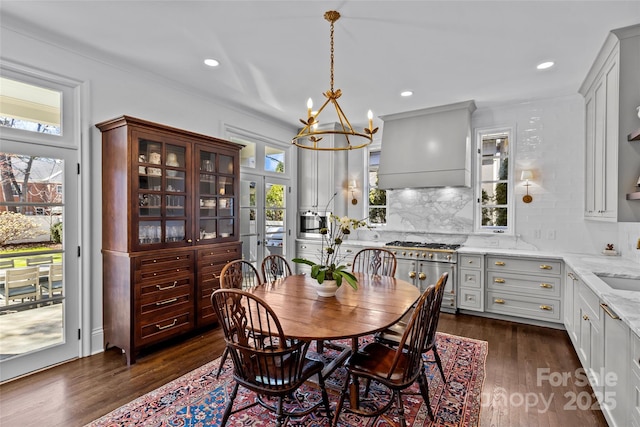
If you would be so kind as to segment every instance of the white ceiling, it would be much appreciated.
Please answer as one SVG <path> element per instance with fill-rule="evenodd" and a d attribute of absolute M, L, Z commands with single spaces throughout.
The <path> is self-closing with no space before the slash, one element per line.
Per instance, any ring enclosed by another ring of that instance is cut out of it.
<path fill-rule="evenodd" d="M 0 23 L 10 29 L 42 37 L 52 43 L 70 44 L 79 52 L 135 70 L 141 70 L 201 94 L 209 95 L 296 126 L 306 114 L 306 98 L 313 97 L 316 108 L 324 100 L 322 94 L 329 89 L 329 24 L 323 17 L 325 10 L 338 10 L 343 17 L 335 23 L 335 88 L 342 88 L 341 106 L 353 124 L 365 122 L 368 108 L 379 116 L 474 99 L 479 107 L 578 93 L 578 89 L 610 30 L 640 23 L 640 1 L 285 1 L 22 1 L 2 0 L 0 4 Z M 544 72 L 535 69 L 536 64 L 544 60 L 554 60 L 557 66 Z M 220 60 L 221 66 L 213 70 L 202 63 L 207 56 Z M 401 99 L 399 92 L 412 89 L 414 97 Z"/>

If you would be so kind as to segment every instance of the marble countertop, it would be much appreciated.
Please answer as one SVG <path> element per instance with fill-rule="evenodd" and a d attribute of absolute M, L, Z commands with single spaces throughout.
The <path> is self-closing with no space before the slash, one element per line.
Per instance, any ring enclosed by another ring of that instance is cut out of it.
<path fill-rule="evenodd" d="M 640 291 L 629 291 L 613 289 L 597 276 L 596 273 L 615 277 L 640 279 L 640 264 L 618 256 L 593 255 L 569 253 L 559 253 L 525 250 L 490 248 L 462 247 L 456 251 L 460 254 L 477 254 L 514 256 L 563 260 L 567 266 L 580 276 L 584 283 L 623 320 L 635 334 L 640 336 Z"/>

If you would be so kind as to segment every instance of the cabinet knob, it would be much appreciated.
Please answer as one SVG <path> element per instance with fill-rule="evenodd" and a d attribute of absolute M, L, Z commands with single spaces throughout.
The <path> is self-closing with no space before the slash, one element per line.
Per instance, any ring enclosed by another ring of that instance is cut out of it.
<path fill-rule="evenodd" d="M 426 278 L 426 274 L 422 272 L 418 275 L 419 280 L 425 280 Z"/>
<path fill-rule="evenodd" d="M 499 304 L 504 304 L 505 302 L 505 300 L 503 299 L 496 299 L 495 298 L 494 303 Z"/>
<path fill-rule="evenodd" d="M 473 264 L 473 261 L 471 260 L 468 261 L 469 264 Z"/>
<path fill-rule="evenodd" d="M 540 287 L 548 289 L 553 288 L 553 285 L 546 283 L 540 283 Z"/>
<path fill-rule="evenodd" d="M 539 309 L 540 308 L 542 310 L 551 311 L 552 309 L 552 307 L 547 305 L 540 305 Z"/>
<path fill-rule="evenodd" d="M 495 264 L 497 266 L 504 266 L 505 264 L 505 262 L 501 261 L 496 261 Z"/>
<path fill-rule="evenodd" d="M 551 270 L 552 268 L 552 266 L 544 264 L 543 264 L 538 268 L 546 270 Z"/>
<path fill-rule="evenodd" d="M 416 272 L 414 271 L 410 271 L 412 272 L 408 272 L 410 273 L 408 274 L 410 278 L 414 279 L 416 276 Z"/>
<path fill-rule="evenodd" d="M 583 315 L 583 320 L 589 320 L 589 317 L 587 315 Z"/>
<path fill-rule="evenodd" d="M 192 239 L 188 239 L 187 241 L 188 243 L 192 243 Z"/>

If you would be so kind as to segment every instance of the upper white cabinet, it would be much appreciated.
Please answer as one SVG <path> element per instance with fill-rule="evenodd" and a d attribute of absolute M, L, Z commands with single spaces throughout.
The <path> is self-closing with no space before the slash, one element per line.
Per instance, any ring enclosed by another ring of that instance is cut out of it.
<path fill-rule="evenodd" d="M 640 221 L 640 202 L 626 199 L 626 194 L 634 192 L 640 171 L 640 148 L 627 140 L 627 136 L 639 127 L 640 122 L 636 109 L 640 102 L 640 80 L 638 72 L 640 68 L 640 24 L 622 29 L 611 31 L 580 89 L 585 99 L 585 135 L 586 139 L 585 188 L 585 207 L 584 216 L 589 219 L 608 221 L 631 222 Z"/>

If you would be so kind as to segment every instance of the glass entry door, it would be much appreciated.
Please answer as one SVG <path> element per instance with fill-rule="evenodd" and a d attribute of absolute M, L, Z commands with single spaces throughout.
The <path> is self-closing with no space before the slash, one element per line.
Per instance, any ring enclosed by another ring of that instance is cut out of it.
<path fill-rule="evenodd" d="M 251 262 L 259 268 L 265 256 L 272 254 L 287 256 L 287 242 L 288 232 L 286 212 L 286 200 L 289 194 L 287 180 L 250 174 L 242 174 L 241 181 L 241 195 L 240 216 L 241 238 L 243 245 L 243 258 Z"/>
<path fill-rule="evenodd" d="M 1 188 L 0 195 L 0 382 L 74 358 L 79 356 L 79 323 L 78 208 L 77 150 L 42 146 L 3 140 L 0 155 Z"/>

